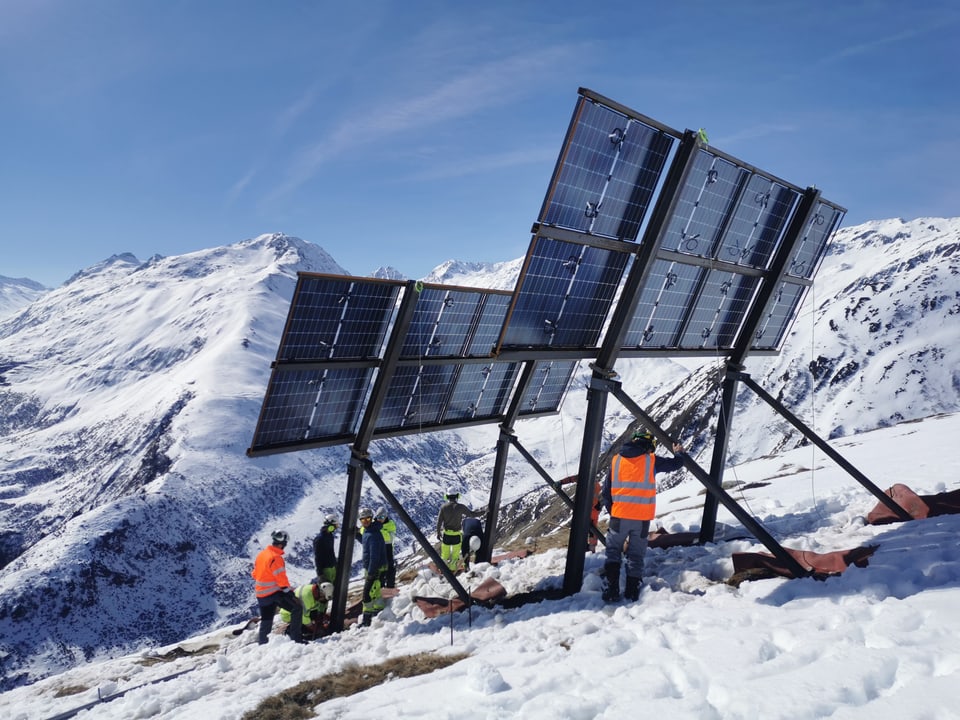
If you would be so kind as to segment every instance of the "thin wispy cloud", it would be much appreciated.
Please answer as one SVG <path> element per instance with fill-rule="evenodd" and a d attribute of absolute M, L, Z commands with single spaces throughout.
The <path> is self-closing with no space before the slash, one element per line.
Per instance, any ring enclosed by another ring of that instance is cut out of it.
<path fill-rule="evenodd" d="M 461 159 L 454 163 L 438 164 L 424 170 L 412 173 L 399 181 L 431 181 L 470 176 L 505 169 L 545 163 L 553 163 L 557 156 L 557 148 L 555 144 L 536 148 L 513 151 L 491 155 L 485 154 L 479 157 L 472 157 L 465 161 Z"/>
<path fill-rule="evenodd" d="M 325 163 L 356 147 L 358 142 L 385 142 L 402 133 L 427 129 L 501 105 L 528 91 L 537 77 L 548 71 L 569 53 L 565 47 L 558 47 L 514 56 L 486 64 L 441 84 L 428 92 L 396 102 L 386 97 L 379 108 L 368 109 L 343 121 L 330 134 L 306 149 L 296 153 L 297 159 L 291 167 L 285 180 L 266 198 L 272 201 L 287 195 L 312 179 Z"/>
<path fill-rule="evenodd" d="M 230 188 L 227 194 L 227 203 L 228 205 L 232 204 L 238 200 L 240 196 L 251 183 L 259 171 L 253 167 Z"/>
<path fill-rule="evenodd" d="M 289 131 L 316 103 L 321 94 L 321 88 L 318 84 L 314 84 L 305 91 L 292 103 L 279 113 L 273 124 L 272 135 L 276 138 L 280 138 L 286 135 Z"/>
<path fill-rule="evenodd" d="M 314 83 L 303 92 L 276 116 L 267 134 L 266 148 L 260 154 L 260 159 L 254 163 L 253 167 L 231 186 L 227 193 L 227 201 L 228 205 L 236 202 L 244 191 L 250 186 L 254 178 L 259 174 L 260 170 L 275 153 L 278 145 L 290 131 L 316 104 L 322 93 L 323 87 L 322 83 Z"/>
<path fill-rule="evenodd" d="M 897 33 L 865 42 L 851 45 L 815 61 L 814 65 L 821 66 L 833 64 L 854 57 L 869 54 L 879 49 L 890 46 L 894 46 L 930 33 L 941 30 L 960 21 L 960 15 L 953 14 L 944 17 L 936 22 L 927 24 L 913 29 L 907 29 Z"/>

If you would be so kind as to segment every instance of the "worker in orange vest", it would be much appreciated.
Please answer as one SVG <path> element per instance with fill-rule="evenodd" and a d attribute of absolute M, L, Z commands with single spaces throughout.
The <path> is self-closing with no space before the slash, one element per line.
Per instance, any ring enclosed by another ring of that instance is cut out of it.
<path fill-rule="evenodd" d="M 258 554 L 251 574 L 255 582 L 255 593 L 261 614 L 260 618 L 258 642 L 262 645 L 267 643 L 273 624 L 274 617 L 278 608 L 286 610 L 291 613 L 291 621 L 287 633 L 296 643 L 303 643 L 302 636 L 302 606 L 294 593 L 286 574 L 283 555 L 289 536 L 285 531 L 279 530 L 272 533 L 272 543 Z"/>
<path fill-rule="evenodd" d="M 606 540 L 606 555 L 603 576 L 603 598 L 607 603 L 621 600 L 620 583 L 621 563 L 626 543 L 626 582 L 624 597 L 632 602 L 639 599 L 644 557 L 647 546 L 650 523 L 655 518 L 656 502 L 656 490 L 655 473 L 675 471 L 683 466 L 683 460 L 678 456 L 686 451 L 678 442 L 673 444 L 673 458 L 655 456 L 657 441 L 649 432 L 637 431 L 612 459 L 610 472 L 604 483 L 602 493 L 603 505 L 611 514 Z"/>

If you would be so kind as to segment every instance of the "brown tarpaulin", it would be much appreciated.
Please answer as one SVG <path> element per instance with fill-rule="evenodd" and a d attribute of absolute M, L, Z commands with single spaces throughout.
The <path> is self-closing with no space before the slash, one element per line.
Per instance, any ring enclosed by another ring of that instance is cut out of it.
<path fill-rule="evenodd" d="M 855 549 L 822 554 L 809 551 L 784 548 L 801 566 L 812 573 L 814 577 L 821 578 L 842 573 L 851 564 L 861 567 L 866 567 L 870 556 L 875 552 L 878 546 L 864 546 Z M 734 553 L 732 557 L 735 575 L 752 571 L 766 571 L 771 575 L 793 578 L 797 576 L 782 562 L 774 556 L 766 553 Z"/>
<path fill-rule="evenodd" d="M 461 610 L 467 606 L 459 597 L 448 599 L 416 596 L 413 600 L 429 619 L 444 614 Z M 470 596 L 479 603 L 486 604 L 502 598 L 506 593 L 505 588 L 496 580 L 488 577 L 484 582 L 470 592 Z"/>
<path fill-rule="evenodd" d="M 922 519 L 947 514 L 960 514 L 960 490 L 932 495 L 918 495 L 906 485 L 897 483 L 890 487 L 885 494 L 890 497 L 909 513 L 913 519 Z M 900 522 L 900 518 L 890 510 L 881 501 L 867 516 L 866 520 L 868 524 L 876 525 Z"/>

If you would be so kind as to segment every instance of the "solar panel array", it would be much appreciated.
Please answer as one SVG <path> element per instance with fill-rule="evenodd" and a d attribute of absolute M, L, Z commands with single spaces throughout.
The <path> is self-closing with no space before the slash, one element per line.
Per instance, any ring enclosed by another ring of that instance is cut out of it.
<path fill-rule="evenodd" d="M 301 273 L 249 453 L 253 455 L 353 441 L 369 407 L 377 408 L 372 421 L 376 437 L 503 420 L 512 400 L 520 418 L 558 412 L 581 359 L 597 357 L 617 303 L 631 302 L 617 354 L 631 358 L 648 354 L 699 354 L 729 352 L 750 330 L 750 352 L 778 351 L 845 210 L 819 197 L 808 217 L 803 190 L 699 142 L 688 152 L 692 132 L 680 133 L 582 88 L 535 227 L 534 233 L 514 292 L 326 275 Z M 415 304 L 410 322 L 398 321 L 398 309 L 412 291 Z M 628 272 L 644 278 L 627 299 L 622 297 Z M 400 352 L 384 362 L 389 343 L 400 343 Z"/>
<path fill-rule="evenodd" d="M 781 345 L 829 238 L 842 217 L 843 209 L 822 201 L 784 276 L 779 278 L 772 263 L 803 195 L 803 190 L 699 143 L 680 184 L 669 198 L 661 196 L 670 210 L 652 236 L 642 239 L 655 244 L 636 306 L 622 339 L 621 356 L 641 356 L 648 353 L 707 354 L 730 351 L 744 331 L 743 324 L 766 282 L 780 284 L 749 349 L 755 352 L 775 352 Z M 596 353 L 625 272 L 638 253 L 636 239 L 649 220 L 655 189 L 666 184 L 666 160 L 678 156 L 680 135 L 619 107 L 608 107 L 600 97 L 583 90 L 543 206 L 499 348 L 581 348 L 586 356 Z"/>
<path fill-rule="evenodd" d="M 388 381 L 374 425 L 376 433 L 432 429 L 501 418 L 520 370 L 517 362 L 498 361 L 492 354 L 512 294 L 508 292 L 418 284 L 412 289 L 402 282 L 326 275 L 300 274 L 250 451 L 256 454 L 354 441 L 378 374 L 387 372 Z M 412 291 L 416 302 L 409 326 L 402 329 L 401 348 L 395 367 L 385 368 L 382 360 L 391 334 L 397 330 L 398 310 L 403 298 Z"/>

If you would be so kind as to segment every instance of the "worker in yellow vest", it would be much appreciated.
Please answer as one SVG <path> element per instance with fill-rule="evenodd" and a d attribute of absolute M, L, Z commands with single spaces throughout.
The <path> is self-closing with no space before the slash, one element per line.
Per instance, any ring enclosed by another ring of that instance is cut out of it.
<path fill-rule="evenodd" d="M 327 625 L 325 621 L 328 602 L 333 599 L 334 585 L 326 581 L 321 582 L 314 578 L 311 582 L 297 588 L 294 593 L 302 606 L 302 636 L 307 639 L 315 639 L 324 635 Z M 289 610 L 280 609 L 280 617 L 283 622 L 291 623 L 293 616 Z"/>

